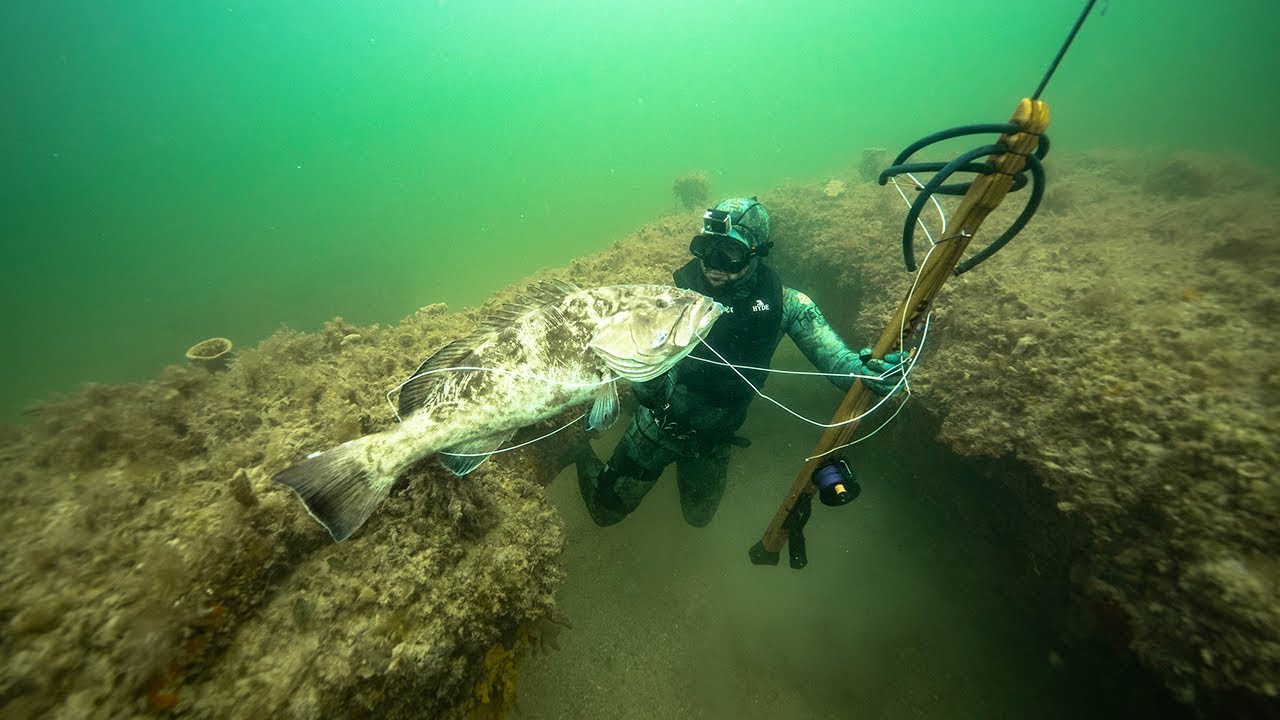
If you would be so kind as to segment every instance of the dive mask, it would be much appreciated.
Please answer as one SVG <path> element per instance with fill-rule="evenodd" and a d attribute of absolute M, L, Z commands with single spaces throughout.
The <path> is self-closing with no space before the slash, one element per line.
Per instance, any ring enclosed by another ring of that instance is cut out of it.
<path fill-rule="evenodd" d="M 745 244 L 730 236 L 724 235 L 700 234 L 692 239 L 689 250 L 692 255 L 701 260 L 706 268 L 733 274 L 743 270 L 747 265 L 752 254 Z"/>
<path fill-rule="evenodd" d="M 703 217 L 703 232 L 693 238 L 690 245 L 690 253 L 701 260 L 707 268 L 733 274 L 745 268 L 754 252 L 754 233 L 747 227 L 734 225 L 730 213 L 722 210 L 708 209 Z M 750 238 L 744 237 L 744 231 Z"/>

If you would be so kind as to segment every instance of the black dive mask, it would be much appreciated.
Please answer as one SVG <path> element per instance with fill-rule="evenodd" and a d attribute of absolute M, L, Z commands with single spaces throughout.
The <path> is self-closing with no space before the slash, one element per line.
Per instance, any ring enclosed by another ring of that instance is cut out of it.
<path fill-rule="evenodd" d="M 738 240 L 728 235 L 700 234 L 692 239 L 689 250 L 694 257 L 699 258 L 707 269 L 717 270 L 730 274 L 734 274 L 744 269 L 754 253 Z"/>

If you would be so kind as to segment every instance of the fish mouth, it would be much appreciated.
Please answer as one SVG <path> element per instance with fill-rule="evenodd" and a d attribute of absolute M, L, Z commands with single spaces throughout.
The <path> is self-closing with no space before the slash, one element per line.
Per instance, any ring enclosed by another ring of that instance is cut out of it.
<path fill-rule="evenodd" d="M 703 316 L 699 330 L 703 331 L 707 329 L 722 315 L 727 311 L 728 307 L 717 301 L 711 300 L 712 306 Z"/>
<path fill-rule="evenodd" d="M 673 340 L 676 345 L 682 347 L 686 346 L 692 342 L 697 330 L 695 326 L 697 323 L 696 316 L 692 311 L 692 306 L 683 309 L 680 316 L 674 324 L 674 335 Z"/>
<path fill-rule="evenodd" d="M 687 347 L 703 339 L 708 329 L 725 310 L 725 305 L 705 297 L 697 302 L 683 309 L 682 313 L 675 323 L 674 343 L 680 347 Z"/>
<path fill-rule="evenodd" d="M 693 333 L 699 340 L 703 340 L 708 331 L 718 318 L 726 312 L 727 307 L 720 302 L 708 299 L 710 307 L 703 309 L 700 313 L 697 322 L 697 326 Z"/>

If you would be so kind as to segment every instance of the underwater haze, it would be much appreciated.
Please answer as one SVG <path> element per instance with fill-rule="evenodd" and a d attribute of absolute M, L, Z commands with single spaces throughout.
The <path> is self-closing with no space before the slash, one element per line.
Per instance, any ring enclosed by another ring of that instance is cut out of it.
<path fill-rule="evenodd" d="M 198 340 L 221 335 L 248 347 L 283 324 L 306 330 L 338 314 L 355 323 L 392 322 L 429 303 L 470 304 L 530 273 L 606 247 L 652 217 L 677 210 L 671 181 L 684 172 L 706 170 L 715 196 L 756 192 L 789 179 L 810 180 L 850 168 L 868 146 L 895 148 L 942 126 L 1007 119 L 1018 99 L 1031 93 L 1081 7 L 1077 0 L 972 3 L 782 2 L 193 2 L 129 1 L 88 3 L 55 0 L 0 7 L 6 108 L 0 123 L 4 159 L 2 289 L 9 338 L 0 363 L 0 420 L 17 421 L 24 406 L 91 381 L 116 382 L 148 378 Z M 1268 74 L 1276 63 L 1274 5 L 1242 1 L 1110 2 L 1096 10 L 1048 91 L 1055 148 L 1168 147 L 1257 154 L 1265 162 L 1280 159 L 1269 132 L 1278 102 Z"/>

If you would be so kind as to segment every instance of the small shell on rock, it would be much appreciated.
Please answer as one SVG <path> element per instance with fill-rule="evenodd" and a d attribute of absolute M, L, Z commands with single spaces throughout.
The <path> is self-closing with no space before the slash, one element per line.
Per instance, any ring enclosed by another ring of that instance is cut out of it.
<path fill-rule="evenodd" d="M 843 193 L 846 188 L 842 180 L 830 180 L 823 188 L 823 193 L 828 197 L 836 197 Z"/>

